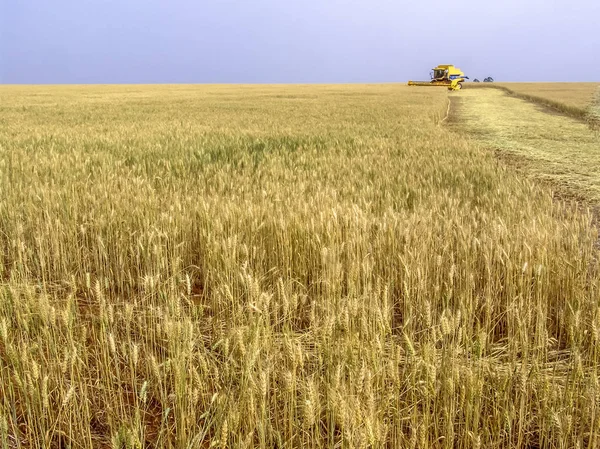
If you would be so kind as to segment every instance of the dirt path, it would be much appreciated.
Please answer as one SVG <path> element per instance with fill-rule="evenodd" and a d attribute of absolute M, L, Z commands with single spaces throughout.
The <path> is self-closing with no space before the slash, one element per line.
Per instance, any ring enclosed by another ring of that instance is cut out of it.
<path fill-rule="evenodd" d="M 536 104 L 512 97 L 497 89 L 466 89 L 451 97 L 451 113 L 448 122 L 451 127 L 466 131 L 485 146 L 497 150 L 500 157 L 507 157 L 536 178 L 551 182 L 564 193 L 573 195 L 600 204 L 600 133 L 593 130 L 583 122 L 557 113 Z"/>

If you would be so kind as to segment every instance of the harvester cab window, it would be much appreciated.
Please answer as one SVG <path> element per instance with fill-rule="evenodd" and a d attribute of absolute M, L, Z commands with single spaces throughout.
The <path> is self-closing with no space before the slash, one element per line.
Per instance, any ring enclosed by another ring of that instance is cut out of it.
<path fill-rule="evenodd" d="M 444 70 L 435 70 L 434 73 L 434 78 L 437 79 L 444 78 L 445 72 Z"/>

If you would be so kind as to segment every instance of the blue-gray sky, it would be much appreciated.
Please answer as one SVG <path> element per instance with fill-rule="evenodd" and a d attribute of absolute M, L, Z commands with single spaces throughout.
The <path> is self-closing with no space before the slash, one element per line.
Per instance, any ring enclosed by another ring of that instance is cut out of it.
<path fill-rule="evenodd" d="M 600 2 L 596 0 L 474 0 L 450 1 L 428 0 L 109 0 L 0 0 L 0 83 L 268 83 L 389 82 L 428 77 L 429 69 L 436 64 L 451 63 L 457 65 L 472 77 L 490 76 L 503 81 L 600 81 Z"/>

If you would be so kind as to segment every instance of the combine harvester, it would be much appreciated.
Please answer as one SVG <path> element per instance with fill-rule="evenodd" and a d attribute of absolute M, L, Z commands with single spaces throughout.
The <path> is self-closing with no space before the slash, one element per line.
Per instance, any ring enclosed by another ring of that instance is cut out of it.
<path fill-rule="evenodd" d="M 431 70 L 431 81 L 409 81 L 408 86 L 443 86 L 448 88 L 448 90 L 454 91 L 462 89 L 462 82 L 469 78 L 458 68 L 452 65 L 439 65 Z"/>

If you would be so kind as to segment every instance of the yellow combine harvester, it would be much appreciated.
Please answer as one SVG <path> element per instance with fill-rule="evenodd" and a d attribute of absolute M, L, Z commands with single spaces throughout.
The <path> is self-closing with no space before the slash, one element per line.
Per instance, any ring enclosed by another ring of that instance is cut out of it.
<path fill-rule="evenodd" d="M 469 79 L 460 69 L 451 65 L 439 65 L 432 69 L 431 77 L 431 81 L 409 81 L 408 86 L 443 86 L 448 88 L 448 90 L 460 90 L 465 79 Z"/>

